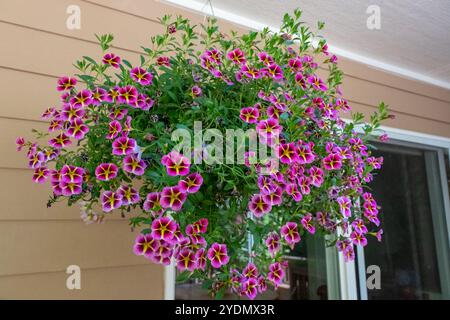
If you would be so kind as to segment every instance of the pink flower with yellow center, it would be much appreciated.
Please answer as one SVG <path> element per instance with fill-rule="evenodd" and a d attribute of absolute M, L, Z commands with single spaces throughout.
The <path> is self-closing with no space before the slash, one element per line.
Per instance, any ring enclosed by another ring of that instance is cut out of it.
<path fill-rule="evenodd" d="M 71 143 L 71 141 L 69 137 L 64 133 L 60 133 L 59 135 L 54 138 L 49 140 L 49 145 L 55 148 L 60 149 L 70 145 Z"/>
<path fill-rule="evenodd" d="M 47 120 L 53 117 L 55 113 L 56 109 L 52 107 L 50 107 L 45 110 L 41 116 L 42 119 Z"/>
<path fill-rule="evenodd" d="M 337 153 L 332 153 L 322 159 L 322 163 L 323 165 L 326 170 L 339 170 L 342 166 L 342 157 Z"/>
<path fill-rule="evenodd" d="M 197 268 L 205 272 L 207 259 L 206 257 L 206 253 L 204 248 L 200 248 L 195 254 L 196 261 L 197 265 Z"/>
<path fill-rule="evenodd" d="M 138 191 L 132 187 L 130 186 L 126 186 L 122 185 L 117 189 L 117 193 L 122 196 L 122 205 L 130 205 L 138 203 L 140 201 L 140 197 Z"/>
<path fill-rule="evenodd" d="M 161 57 L 158 57 L 156 61 L 159 66 L 165 66 L 170 67 L 170 61 L 169 57 L 163 56 L 159 56 Z"/>
<path fill-rule="evenodd" d="M 258 122 L 259 114 L 259 110 L 256 108 L 252 107 L 248 107 L 246 108 L 242 108 L 240 112 L 240 116 L 241 120 L 247 123 L 256 123 Z"/>
<path fill-rule="evenodd" d="M 280 187 L 275 187 L 275 190 L 272 192 L 268 194 L 264 194 L 263 197 L 264 202 L 265 202 L 273 206 L 276 206 L 281 204 L 282 202 L 282 195 L 283 189 Z"/>
<path fill-rule="evenodd" d="M 71 121 L 76 118 L 81 118 L 85 115 L 85 111 L 82 106 L 78 105 L 66 104 L 65 103 L 61 111 L 59 119 L 54 119 L 57 120 Z"/>
<path fill-rule="evenodd" d="M 359 245 L 363 247 L 367 245 L 367 240 L 364 234 L 359 232 L 355 230 L 350 235 L 350 239 L 354 245 Z"/>
<path fill-rule="evenodd" d="M 277 262 L 273 263 L 269 266 L 269 271 L 267 275 L 268 280 L 272 282 L 276 288 L 281 284 L 284 277 L 285 273 L 282 267 L 281 263 Z"/>
<path fill-rule="evenodd" d="M 268 66 L 272 65 L 274 63 L 274 59 L 266 52 L 259 52 L 258 55 L 259 60 L 265 65 Z"/>
<path fill-rule="evenodd" d="M 111 140 L 116 138 L 122 130 L 122 127 L 119 121 L 115 120 L 111 122 L 110 122 L 108 126 L 108 133 L 106 136 L 107 139 Z"/>
<path fill-rule="evenodd" d="M 104 181 L 108 181 L 117 177 L 118 171 L 118 166 L 113 163 L 103 163 L 99 165 L 98 165 L 95 170 L 95 175 L 98 181 L 99 180 Z"/>
<path fill-rule="evenodd" d="M 198 173 L 192 173 L 182 180 L 179 181 L 178 185 L 183 192 L 190 193 L 196 193 L 200 188 L 203 183 L 203 177 Z"/>
<path fill-rule="evenodd" d="M 214 268 L 219 268 L 224 265 L 226 265 L 229 261 L 229 257 L 227 254 L 227 248 L 225 244 L 214 243 L 211 246 L 208 250 L 207 255 L 208 259 L 210 260 L 211 264 Z"/>
<path fill-rule="evenodd" d="M 89 127 L 86 125 L 84 123 L 81 119 L 77 118 L 75 118 L 70 122 L 69 126 L 66 131 L 68 135 L 78 140 L 79 140 L 83 139 L 85 135 L 89 132 Z"/>
<path fill-rule="evenodd" d="M 265 73 L 275 80 L 278 80 L 283 79 L 283 72 L 280 66 L 276 64 L 272 64 L 267 67 L 263 69 Z"/>
<path fill-rule="evenodd" d="M 266 237 L 265 244 L 267 245 L 269 252 L 273 258 L 275 255 L 281 248 L 280 236 L 275 232 L 271 232 L 267 238 Z"/>
<path fill-rule="evenodd" d="M 57 84 L 57 90 L 60 91 L 64 91 L 73 89 L 77 83 L 77 82 L 76 78 L 68 77 L 65 76 L 58 79 Z"/>
<path fill-rule="evenodd" d="M 256 126 L 256 132 L 257 130 L 259 136 L 262 141 L 267 143 L 270 145 L 277 138 L 278 138 L 282 130 L 282 126 L 280 125 L 276 119 L 271 118 L 269 119 L 263 120 L 259 122 Z"/>
<path fill-rule="evenodd" d="M 152 232 L 151 234 L 154 239 L 168 241 L 172 240 L 177 227 L 177 225 L 175 221 L 168 217 L 162 217 L 155 219 L 152 223 L 151 228 Z"/>
<path fill-rule="evenodd" d="M 160 196 L 160 203 L 162 208 L 167 209 L 169 208 L 175 211 L 177 211 L 181 210 L 181 208 L 187 197 L 186 193 L 181 190 L 178 186 L 174 186 L 172 187 L 167 187 L 163 188 L 163 189 Z"/>
<path fill-rule="evenodd" d="M 189 159 L 176 151 L 173 151 L 168 154 L 162 157 L 161 162 L 162 164 L 166 166 L 166 169 L 169 176 L 179 176 L 177 175 L 183 176 L 187 175 L 189 172 L 190 167 L 190 163 Z"/>
<path fill-rule="evenodd" d="M 50 174 L 50 170 L 45 167 L 40 167 L 36 169 L 35 170 L 32 178 L 34 182 L 41 184 L 45 182 Z"/>
<path fill-rule="evenodd" d="M 231 51 L 227 54 L 227 58 L 233 62 L 235 64 L 240 65 L 246 62 L 245 56 L 243 52 L 240 48 L 237 48 Z"/>
<path fill-rule="evenodd" d="M 272 205 L 271 204 L 264 201 L 263 195 L 259 194 L 255 194 L 257 195 L 253 195 L 249 203 L 248 207 L 251 212 L 256 216 L 254 217 L 261 217 L 271 211 L 272 207 Z"/>
<path fill-rule="evenodd" d="M 126 104 L 132 106 L 134 105 L 136 101 L 138 96 L 138 92 L 136 88 L 134 86 L 128 85 L 127 86 L 119 88 L 118 92 L 119 94 L 117 98 L 117 102 L 121 104 Z"/>
<path fill-rule="evenodd" d="M 144 69 L 140 67 L 135 67 L 130 71 L 130 75 L 133 80 L 140 84 L 144 86 L 150 85 L 152 82 L 153 76 L 148 72 Z"/>
<path fill-rule="evenodd" d="M 287 222 L 286 224 L 281 227 L 280 232 L 282 236 L 283 236 L 285 240 L 291 248 L 297 243 L 301 241 L 300 235 L 298 231 L 298 228 L 297 223 L 293 222 Z"/>
<path fill-rule="evenodd" d="M 312 75 L 307 78 L 308 83 L 316 90 L 325 91 L 327 90 L 327 88 L 323 81 L 318 77 L 316 75 Z"/>
<path fill-rule="evenodd" d="M 317 167 L 313 166 L 309 169 L 309 172 L 311 180 L 311 184 L 315 186 L 315 187 L 319 187 L 323 184 L 324 180 L 324 177 L 323 170 Z"/>
<path fill-rule="evenodd" d="M 298 160 L 298 156 L 296 150 L 295 144 L 293 143 L 285 143 L 287 144 L 282 144 L 277 147 L 277 153 L 279 160 L 280 158 L 281 163 L 288 164 L 295 162 Z"/>
<path fill-rule="evenodd" d="M 262 76 L 261 75 L 260 71 L 252 67 L 250 67 L 246 64 L 245 64 L 241 66 L 241 71 L 247 78 L 254 79 L 258 79 Z"/>
<path fill-rule="evenodd" d="M 147 258 L 151 257 L 156 251 L 159 245 L 157 240 L 154 239 L 151 235 L 152 234 L 140 234 L 136 237 L 135 242 L 133 248 L 133 252 L 137 255 L 141 255 L 146 257 Z"/>
<path fill-rule="evenodd" d="M 186 270 L 191 271 L 191 272 L 195 270 L 197 266 L 197 259 L 196 259 L 194 251 L 186 247 L 184 247 L 178 252 L 176 256 L 177 266 L 178 270 L 182 271 Z"/>
<path fill-rule="evenodd" d="M 307 144 L 305 144 L 297 147 L 298 162 L 301 164 L 307 164 L 311 163 L 315 160 L 316 156 L 312 150 L 311 146 Z"/>
<path fill-rule="evenodd" d="M 92 94 L 88 89 L 87 91 L 86 89 L 79 92 L 73 97 L 70 100 L 70 104 L 74 107 L 79 107 L 83 108 L 91 104 L 92 102 Z"/>
<path fill-rule="evenodd" d="M 105 54 L 102 60 L 104 64 L 106 64 L 111 66 L 114 68 L 118 69 L 119 67 L 121 62 L 121 58 L 113 53 L 109 53 Z"/>
<path fill-rule="evenodd" d="M 165 210 L 161 207 L 160 200 L 160 193 L 156 192 L 152 192 L 152 193 L 147 194 L 146 199 L 143 204 L 143 207 L 144 211 L 150 212 L 150 211 L 156 215 L 161 215 L 164 211 Z"/>
<path fill-rule="evenodd" d="M 29 168 L 35 169 L 45 165 L 45 155 L 43 152 L 39 151 L 38 152 L 32 153 L 29 154 L 28 157 L 29 162 L 28 163 Z"/>
<path fill-rule="evenodd" d="M 49 125 L 48 130 L 50 132 L 54 132 L 62 129 L 63 127 L 63 122 L 59 120 L 52 120 Z"/>
<path fill-rule="evenodd" d="M 109 212 L 115 209 L 118 209 L 122 204 L 122 195 L 121 195 L 116 192 L 108 191 L 104 191 L 101 196 L 101 198 L 102 208 L 104 212 Z"/>
<path fill-rule="evenodd" d="M 301 87 L 302 89 L 306 89 L 306 81 L 302 74 L 299 72 L 300 73 L 296 73 L 295 77 L 295 81 L 297 85 Z"/>
<path fill-rule="evenodd" d="M 293 58 L 289 60 L 288 65 L 292 72 L 296 73 L 302 70 L 303 65 L 301 59 L 297 57 L 298 58 Z"/>
<path fill-rule="evenodd" d="M 61 181 L 62 181 L 70 183 L 76 183 L 81 184 L 83 181 L 83 176 L 85 172 L 83 168 L 70 165 L 64 165 L 60 171 Z"/>
<path fill-rule="evenodd" d="M 255 299 L 257 295 L 258 291 L 258 280 L 254 278 L 249 278 L 245 280 L 242 287 L 242 293 L 244 294 L 251 300 Z"/>
<path fill-rule="evenodd" d="M 352 204 L 350 199 L 349 198 L 345 196 L 342 196 L 337 198 L 337 201 L 339 205 L 341 214 L 345 217 L 350 217 L 351 215 L 351 208 Z"/>
<path fill-rule="evenodd" d="M 303 197 L 301 192 L 299 191 L 298 190 L 297 185 L 293 183 L 289 184 L 288 184 L 286 188 L 286 193 L 292 196 L 293 200 L 296 202 L 297 202 L 301 201 Z"/>
<path fill-rule="evenodd" d="M 117 138 L 112 144 L 112 154 L 115 155 L 120 156 L 133 154 L 135 149 L 137 145 L 135 140 L 134 139 L 122 136 L 122 137 Z"/>
<path fill-rule="evenodd" d="M 309 233 L 314 234 L 315 232 L 315 228 L 313 224 L 312 225 L 313 219 L 312 215 L 311 213 L 307 213 L 301 220 L 301 222 L 305 230 L 307 230 Z"/>
<path fill-rule="evenodd" d="M 92 105 L 96 106 L 100 106 L 104 101 L 106 101 L 107 92 L 105 89 L 101 88 L 95 88 L 92 92 Z"/>

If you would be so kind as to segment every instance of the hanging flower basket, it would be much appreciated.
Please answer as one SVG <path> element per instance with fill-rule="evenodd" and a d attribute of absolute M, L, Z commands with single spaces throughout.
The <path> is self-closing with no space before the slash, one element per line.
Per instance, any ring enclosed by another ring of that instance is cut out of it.
<path fill-rule="evenodd" d="M 59 78 L 56 89 L 61 92 L 60 107 L 47 109 L 41 117 L 49 121 L 48 133 L 35 131 L 36 142 L 18 138 L 18 150 L 27 147 L 28 166 L 34 170 L 32 180 L 37 183 L 49 182 L 54 190 L 47 205 L 65 201 L 69 206 L 77 203 L 81 206 L 82 218 L 89 223 L 106 221 L 110 215 L 121 213 L 139 233 L 133 247 L 134 252 L 155 263 L 167 265 L 173 261 L 181 272 L 179 279 L 199 278 L 217 299 L 229 288 L 238 295 L 253 298 L 266 290 L 268 284 L 276 288 L 286 274 L 282 254 L 307 237 L 329 235 L 328 245 L 337 246 L 347 260 L 354 260 L 354 245 L 366 246 L 366 235 L 381 238 L 377 204 L 365 187 L 372 179 L 372 170 L 380 169 L 383 159 L 371 156 L 368 140 L 381 134 L 378 130 L 381 122 L 390 116 L 383 102 L 367 123 L 361 113 L 354 113 L 351 121 L 343 121 L 341 116 L 351 110 L 340 89 L 343 76 L 337 65 L 337 57 L 328 53 L 326 42 L 300 21 L 301 11 L 284 16 L 281 31 L 276 34 L 265 29 L 260 32 L 222 34 L 213 18 L 206 25 L 192 26 L 188 20 L 178 17 L 172 21 L 169 15 L 160 19 L 167 32 L 151 38 L 152 44 L 134 65 L 111 51 L 112 35 L 97 36 L 104 54 L 100 62 L 86 56 L 76 62 L 77 75 Z M 323 23 L 318 23 L 317 30 L 323 29 Z"/>

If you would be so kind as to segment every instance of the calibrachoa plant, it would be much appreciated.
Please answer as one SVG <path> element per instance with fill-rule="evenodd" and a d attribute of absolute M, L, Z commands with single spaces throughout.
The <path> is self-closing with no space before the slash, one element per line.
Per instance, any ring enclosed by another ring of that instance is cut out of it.
<path fill-rule="evenodd" d="M 181 17 L 171 20 L 170 15 L 160 19 L 167 32 L 152 38 L 152 48 L 145 48 L 138 64 L 133 64 L 111 51 L 112 35 L 97 36 L 104 54 L 100 61 L 85 56 L 75 64 L 79 74 L 58 78 L 56 89 L 62 94 L 58 105 L 44 111 L 42 118 L 49 121 L 48 133 L 34 131 L 40 143 L 19 137 L 16 142 L 18 150 L 27 147 L 28 166 L 33 170 L 32 178 L 35 183 L 49 182 L 54 190 L 47 205 L 66 200 L 69 205 L 80 204 L 83 220 L 89 223 L 103 221 L 114 212 L 119 212 L 130 221 L 131 226 L 140 230 L 133 247 L 134 252 L 155 263 L 167 265 L 173 262 L 181 272 L 179 279 L 200 278 L 213 295 L 220 297 L 228 290 L 252 299 L 270 287 L 278 288 L 287 270 L 282 256 L 306 237 L 329 235 L 328 245 L 335 245 L 347 261 L 354 260 L 355 245 L 366 246 L 368 235 L 381 239 L 379 207 L 365 185 L 373 179 L 373 170 L 380 169 L 383 159 L 371 156 L 368 140 L 377 135 L 381 121 L 390 117 L 383 102 L 367 123 L 361 113 L 354 113 L 351 121 L 344 122 L 341 117 L 352 109 L 339 90 L 343 74 L 337 67 L 337 57 L 328 52 L 326 42 L 300 21 L 301 12 L 297 10 L 292 16 L 285 14 L 280 33 L 272 33 L 267 29 L 242 35 L 232 32 L 230 36 L 220 33 L 214 18 L 197 28 Z M 202 144 L 202 150 L 190 149 L 188 154 L 175 150 L 171 135 L 173 131 L 181 128 L 193 133 L 195 121 L 202 121 L 203 130 L 254 129 L 260 142 L 272 149 L 274 157 L 257 161 L 257 152 L 246 151 L 244 164 L 192 162 L 192 153 L 205 158 L 207 144 Z M 380 141 L 388 138 L 381 134 Z M 318 23 L 318 31 L 324 23 Z"/>

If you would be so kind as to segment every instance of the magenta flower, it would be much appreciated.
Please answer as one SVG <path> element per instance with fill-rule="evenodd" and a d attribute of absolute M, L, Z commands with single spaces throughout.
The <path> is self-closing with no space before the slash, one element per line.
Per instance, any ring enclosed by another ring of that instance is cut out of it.
<path fill-rule="evenodd" d="M 76 118 L 71 121 L 69 126 L 66 131 L 68 135 L 78 140 L 79 140 L 83 139 L 89 130 L 89 127 L 86 125 L 84 123 L 81 119 L 77 118 Z"/>
<path fill-rule="evenodd" d="M 114 87 L 109 89 L 106 96 L 105 101 L 109 103 L 115 103 L 119 95 L 119 89 L 121 89 L 117 86 Z"/>
<path fill-rule="evenodd" d="M 122 127 L 119 121 L 115 120 L 111 122 L 110 121 L 108 128 L 108 133 L 106 136 L 107 139 L 115 139 L 121 131 L 122 129 Z"/>
<path fill-rule="evenodd" d="M 312 223 L 313 219 L 313 218 L 311 213 L 307 213 L 301 220 L 301 222 L 305 230 L 307 230 L 309 233 L 314 234 L 315 232 L 315 228 Z"/>
<path fill-rule="evenodd" d="M 307 78 L 308 83 L 316 90 L 325 91 L 327 90 L 327 88 L 323 81 L 318 77 L 316 75 L 312 75 Z"/>
<path fill-rule="evenodd" d="M 323 165 L 326 170 L 339 170 L 342 166 L 342 157 L 337 153 L 332 153 L 322 159 L 322 163 Z"/>
<path fill-rule="evenodd" d="M 142 176 L 145 172 L 145 170 L 147 166 L 144 160 L 139 160 L 136 156 L 132 155 L 129 155 L 124 158 L 123 162 L 122 167 L 125 172 L 133 174 L 137 176 Z"/>
<path fill-rule="evenodd" d="M 122 108 L 116 107 L 112 109 L 112 110 L 109 114 L 109 118 L 112 120 L 122 120 L 128 112 L 128 109 L 126 108 Z"/>
<path fill-rule="evenodd" d="M 127 86 L 119 88 L 118 92 L 119 94 L 117 98 L 117 102 L 121 104 L 127 104 L 131 106 L 135 104 L 137 99 L 138 93 L 137 89 L 134 86 L 128 85 Z"/>
<path fill-rule="evenodd" d="M 109 54 L 105 54 L 102 60 L 104 64 L 106 64 L 111 66 L 114 68 L 118 69 L 120 65 L 121 61 L 121 58 L 112 53 L 107 53 Z"/>
<path fill-rule="evenodd" d="M 258 270 L 256 266 L 252 263 L 248 263 L 246 267 L 243 269 L 242 273 L 244 277 L 248 279 L 249 278 L 257 278 L 259 274 L 258 275 Z"/>
<path fill-rule="evenodd" d="M 254 217 L 261 217 L 271 211 L 272 207 L 271 203 L 266 203 L 263 198 L 263 195 L 259 194 L 254 194 L 256 195 L 253 195 L 249 203 L 248 207 L 251 212 L 256 216 Z"/>
<path fill-rule="evenodd" d="M 235 64 L 240 65 L 246 62 L 245 56 L 243 52 L 240 48 L 237 48 L 231 51 L 227 54 L 227 58 L 233 62 Z"/>
<path fill-rule="evenodd" d="M 158 218 L 153 221 L 151 226 L 152 232 L 151 234 L 153 238 L 157 240 L 162 240 L 169 241 L 174 238 L 173 237 L 174 232 L 176 231 L 177 225 L 175 221 L 168 217 L 162 217 Z"/>
<path fill-rule="evenodd" d="M 45 182 L 50 174 L 50 170 L 45 167 L 40 167 L 35 169 L 34 173 L 32 178 L 34 182 L 41 184 Z"/>
<path fill-rule="evenodd" d="M 61 111 L 60 116 L 58 120 L 71 121 L 76 118 L 81 118 L 85 115 L 85 111 L 82 106 L 78 105 L 66 104 L 65 103 Z"/>
<path fill-rule="evenodd" d="M 77 195 L 82 193 L 82 187 L 81 183 L 69 182 L 65 181 L 61 181 L 59 184 L 60 192 L 61 190 L 62 195 L 66 196 Z"/>
<path fill-rule="evenodd" d="M 309 144 L 305 144 L 297 147 L 298 161 L 301 164 L 306 164 L 311 163 L 315 160 L 316 156 L 312 150 L 312 149 Z"/>
<path fill-rule="evenodd" d="M 181 191 L 188 193 L 196 193 L 200 188 L 203 183 L 203 177 L 198 173 L 193 173 L 189 175 L 183 180 L 180 180 L 178 184 L 179 188 L 180 187 Z"/>
<path fill-rule="evenodd" d="M 148 258 L 154 254 L 159 246 L 157 240 L 153 239 L 153 237 L 149 234 L 140 234 L 136 237 L 135 242 L 133 248 L 133 252 L 137 255 L 142 255 Z"/>
<path fill-rule="evenodd" d="M 103 163 L 96 167 L 95 171 L 95 175 L 98 180 L 104 181 L 108 181 L 115 178 L 117 176 L 118 172 L 118 166 L 113 163 Z"/>
<path fill-rule="evenodd" d="M 297 202 L 301 201 L 303 197 L 301 192 L 299 191 L 298 190 L 297 185 L 293 183 L 287 185 L 286 190 L 287 194 L 291 195 L 294 201 Z"/>
<path fill-rule="evenodd" d="M 165 66 L 170 67 L 170 61 L 169 57 L 163 56 L 159 56 L 161 57 L 158 57 L 156 61 L 159 66 Z"/>
<path fill-rule="evenodd" d="M 28 156 L 28 160 L 29 160 L 28 164 L 29 168 L 35 169 L 45 165 L 45 155 L 44 153 L 39 151 L 40 152 L 30 153 Z"/>
<path fill-rule="evenodd" d="M 317 167 L 313 166 L 309 169 L 309 172 L 311 180 L 311 184 L 317 187 L 319 187 L 323 184 L 324 180 L 324 177 L 323 170 Z"/>
<path fill-rule="evenodd" d="M 296 150 L 295 144 L 293 143 L 284 143 L 286 144 L 282 144 L 277 147 L 277 155 L 281 162 L 282 163 L 289 164 L 298 160 L 298 156 Z"/>
<path fill-rule="evenodd" d="M 272 64 L 265 68 L 263 69 L 265 73 L 269 75 L 272 78 L 276 80 L 277 80 L 283 79 L 283 74 L 282 70 L 280 66 L 276 64 Z"/>
<path fill-rule="evenodd" d="M 258 55 L 259 60 L 265 64 L 266 66 L 270 66 L 270 65 L 274 64 L 274 59 L 266 52 L 259 52 Z"/>
<path fill-rule="evenodd" d="M 297 85 L 301 87 L 302 89 L 306 89 L 306 83 L 305 79 L 301 73 L 296 73 L 295 77 L 295 81 Z"/>
<path fill-rule="evenodd" d="M 286 224 L 282 226 L 280 232 L 282 236 L 283 236 L 285 240 L 291 248 L 297 243 L 301 240 L 301 238 L 298 231 L 297 223 L 293 222 L 287 222 Z"/>
<path fill-rule="evenodd" d="M 191 89 L 191 96 L 194 98 L 198 97 L 202 95 L 202 91 L 200 87 L 195 85 Z"/>
<path fill-rule="evenodd" d="M 48 130 L 50 132 L 54 132 L 62 129 L 63 127 L 63 122 L 58 120 L 52 120 L 49 125 Z"/>
<path fill-rule="evenodd" d="M 256 126 L 256 130 L 262 140 L 267 142 L 270 144 L 274 138 L 278 137 L 280 134 L 282 130 L 282 126 L 280 125 L 276 119 L 271 118 L 269 119 L 263 120 L 259 122 Z"/>
<path fill-rule="evenodd" d="M 344 196 L 342 196 L 337 198 L 337 201 L 340 207 L 340 211 L 343 216 L 346 217 L 350 217 L 351 215 L 351 205 L 352 207 L 351 201 L 348 197 Z"/>
<path fill-rule="evenodd" d="M 363 220 L 364 219 L 355 219 L 351 224 L 354 230 L 358 232 L 358 233 L 365 234 L 369 231 L 368 230 Z"/>
<path fill-rule="evenodd" d="M 206 267 L 206 261 L 207 261 L 206 257 L 206 253 L 204 248 L 200 248 L 195 254 L 197 268 L 203 271 L 205 271 Z"/>
<path fill-rule="evenodd" d="M 288 64 L 291 71 L 295 73 L 300 72 L 303 66 L 301 59 L 298 56 L 297 58 L 293 58 L 289 60 Z"/>
<path fill-rule="evenodd" d="M 17 151 L 21 151 L 22 149 L 25 145 L 25 139 L 22 137 L 18 137 L 16 140 L 16 149 Z"/>
<path fill-rule="evenodd" d="M 250 67 L 246 64 L 243 64 L 241 68 L 241 72 L 247 77 L 251 79 L 259 79 L 261 76 L 260 71 L 254 68 Z"/>
<path fill-rule="evenodd" d="M 353 246 L 349 246 L 344 250 L 342 252 L 344 257 L 344 261 L 347 262 L 353 261 L 355 258 L 355 254 Z"/>
<path fill-rule="evenodd" d="M 275 232 L 271 232 L 267 238 L 266 237 L 265 244 L 267 245 L 269 252 L 270 253 L 273 258 L 277 252 L 281 249 L 281 244 L 279 235 Z"/>
<path fill-rule="evenodd" d="M 133 80 L 144 86 L 150 85 L 152 82 L 153 76 L 148 72 L 144 69 L 140 67 L 135 67 L 130 71 L 130 75 Z"/>
<path fill-rule="evenodd" d="M 381 242 L 383 233 L 383 229 L 379 229 L 375 235 L 376 239 L 377 237 L 378 242 Z"/>
<path fill-rule="evenodd" d="M 284 277 L 285 273 L 282 267 L 281 263 L 277 262 L 273 263 L 269 266 L 269 271 L 267 275 L 268 280 L 272 282 L 276 288 L 280 285 Z"/>
<path fill-rule="evenodd" d="M 160 199 L 161 207 L 165 209 L 170 208 L 175 211 L 179 211 L 187 197 L 186 193 L 181 190 L 178 186 L 173 186 L 175 187 L 164 187 L 160 195 Z"/>
<path fill-rule="evenodd" d="M 211 261 L 211 265 L 215 268 L 219 268 L 223 265 L 226 265 L 229 261 L 229 257 L 227 254 L 227 248 L 225 244 L 223 244 L 213 243 L 207 252 L 207 256 L 210 261 Z"/>
<path fill-rule="evenodd" d="M 90 91 L 85 89 L 79 92 L 73 97 L 70 99 L 70 103 L 74 108 L 79 107 L 83 108 L 91 104 L 92 102 L 92 95 Z"/>
<path fill-rule="evenodd" d="M 221 57 L 221 53 L 215 48 L 214 48 L 210 50 L 206 50 L 204 53 L 204 55 L 215 63 L 217 64 L 221 64 L 221 60 L 220 62 Z"/>
<path fill-rule="evenodd" d="M 167 174 L 170 176 L 178 176 L 176 175 L 184 176 L 188 174 L 189 172 L 190 167 L 190 163 L 189 159 L 184 156 L 176 151 L 173 151 L 168 154 L 164 156 L 163 156 L 161 160 L 162 164 L 166 166 Z"/>
<path fill-rule="evenodd" d="M 160 193 L 156 192 L 152 192 L 152 193 L 147 194 L 146 199 L 143 204 L 143 209 L 148 212 L 152 211 L 153 212 L 157 215 L 161 215 L 164 211 L 165 210 L 161 207 L 160 200 Z"/>
<path fill-rule="evenodd" d="M 300 189 L 301 193 L 304 195 L 310 194 L 310 188 L 311 180 L 309 177 L 303 176 L 299 178 L 298 177 L 298 182 Z"/>
<path fill-rule="evenodd" d="M 177 264 L 177 268 L 181 271 L 187 270 L 192 272 L 193 271 L 194 271 L 197 266 L 197 259 L 196 259 L 194 251 L 186 247 L 184 247 L 178 252 L 176 256 Z"/>
<path fill-rule="evenodd" d="M 106 101 L 107 92 L 105 89 L 101 88 L 97 88 L 92 91 L 92 105 L 96 106 L 100 106 L 104 101 Z"/>
<path fill-rule="evenodd" d="M 280 205 L 282 202 L 282 193 L 283 191 L 281 187 L 276 187 L 274 191 L 268 194 L 264 194 L 263 196 L 263 200 L 264 202 L 269 204 L 272 206 Z"/>
<path fill-rule="evenodd" d="M 123 197 L 122 198 L 122 205 L 129 205 L 138 203 L 140 201 L 140 197 L 138 191 L 130 186 L 125 186 L 123 185 L 118 188 L 117 193 L 118 194 Z"/>
<path fill-rule="evenodd" d="M 356 231 L 354 231 L 350 234 L 350 238 L 353 244 L 355 245 L 359 245 L 363 246 L 363 247 L 367 245 L 367 240 L 363 233 L 360 233 Z"/>
<path fill-rule="evenodd" d="M 257 280 L 258 280 L 258 292 L 260 293 L 264 293 L 267 289 L 267 285 L 265 277 L 261 275 L 262 276 L 259 276 Z"/>
<path fill-rule="evenodd" d="M 120 207 L 122 204 L 122 195 L 116 192 L 108 191 L 104 191 L 101 196 L 101 198 L 102 208 L 104 212 L 109 212 Z"/>
<path fill-rule="evenodd" d="M 120 156 L 125 155 L 129 155 L 133 153 L 137 145 L 135 140 L 131 138 L 125 137 L 121 137 L 117 138 L 112 144 L 112 154 Z"/>
<path fill-rule="evenodd" d="M 258 283 L 257 279 L 253 278 L 247 278 L 244 282 L 242 286 L 242 293 L 246 295 L 248 298 L 252 300 L 256 298 L 258 291 Z"/>
<path fill-rule="evenodd" d="M 240 116 L 241 120 L 247 123 L 257 123 L 258 121 L 259 116 L 259 112 L 257 108 L 252 107 L 248 107 L 246 108 L 242 108 L 240 112 Z"/>
<path fill-rule="evenodd" d="M 48 108 L 42 113 L 41 118 L 45 120 L 47 120 L 51 118 L 55 115 L 56 109 L 52 107 Z"/>
<path fill-rule="evenodd" d="M 59 78 L 57 82 L 57 90 L 60 91 L 64 91 L 73 89 L 77 83 L 77 82 L 76 78 L 68 77 L 64 76 L 64 77 Z"/>
<path fill-rule="evenodd" d="M 64 165 L 60 171 L 61 181 L 69 183 L 74 183 L 81 184 L 83 181 L 83 175 L 85 174 L 85 170 L 83 168 L 70 165 Z"/>

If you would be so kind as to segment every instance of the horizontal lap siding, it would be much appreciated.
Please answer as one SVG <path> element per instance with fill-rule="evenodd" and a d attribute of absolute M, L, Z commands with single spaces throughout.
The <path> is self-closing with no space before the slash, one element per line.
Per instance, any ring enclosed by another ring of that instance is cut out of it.
<path fill-rule="evenodd" d="M 0 159 L 0 199 L 2 205 L 0 212 L 0 299 L 24 298 L 29 299 L 62 299 L 160 299 L 164 296 L 163 279 L 163 268 L 133 254 L 132 247 L 136 233 L 131 231 L 126 220 L 120 217 L 119 213 L 108 215 L 104 224 L 87 226 L 81 221 L 78 206 L 68 207 L 61 203 L 54 204 L 51 208 L 46 208 L 50 187 L 46 185 L 38 185 L 31 182 L 31 170 L 26 168 L 24 153 L 16 153 L 14 142 L 18 134 L 32 139 L 31 128 L 45 130 L 48 125 L 39 118 L 44 108 L 58 105 L 58 94 L 55 89 L 57 76 L 75 73 L 72 63 L 84 55 L 101 58 L 101 50 L 96 42 L 94 34 L 113 33 L 116 37 L 112 51 L 133 63 L 139 62 L 140 45 L 147 45 L 151 35 L 161 32 L 162 26 L 152 21 L 78 0 L 43 0 L 37 1 L 0 1 L 0 37 L 3 43 L 0 47 L 0 85 L 2 93 L 0 97 L 0 148 L 2 152 Z M 67 290 L 65 269 L 71 264 L 80 265 L 82 272 L 82 290 Z M 80 5 L 82 20 L 81 30 L 70 31 L 65 27 L 67 5 Z"/>
<path fill-rule="evenodd" d="M 105 224 L 85 226 L 79 219 L 78 207 L 68 208 L 58 203 L 48 210 L 45 205 L 48 197 L 49 187 L 32 184 L 23 154 L 14 153 L 14 138 L 19 135 L 30 137 L 30 128 L 45 129 L 46 125 L 39 117 L 44 108 L 58 104 L 58 94 L 55 90 L 56 77 L 74 73 L 73 62 L 85 54 L 100 59 L 101 52 L 93 34 L 113 33 L 115 37 L 113 51 L 133 63 L 139 61 L 142 45 L 148 45 L 151 36 L 164 30 L 156 19 L 164 14 L 182 14 L 197 23 L 204 21 L 201 15 L 155 1 L 143 0 L 124 1 L 120 0 L 68 0 L 14 1 L 0 1 L 0 37 L 5 45 L 0 46 L 0 87 L 2 91 L 0 98 L 0 181 L 0 200 L 3 205 L 0 212 L 0 298 L 163 298 L 163 269 L 133 255 L 131 250 L 134 235 L 124 220 L 117 215 L 109 217 Z M 374 111 L 380 100 L 389 104 L 396 119 L 386 122 L 388 126 L 450 137 L 450 91 L 416 81 L 406 79 L 344 59 L 340 59 L 345 76 L 343 89 L 354 110 L 368 114 Z M 82 266 L 82 291 L 70 291 L 65 288 L 65 269 L 70 263 Z M 68 30 L 65 25 L 67 5 L 80 5 L 82 18 L 81 30 Z M 222 21 L 220 26 L 226 31 L 233 29 L 243 32 L 244 28 Z M 35 292 L 28 288 L 41 288 Z"/>

